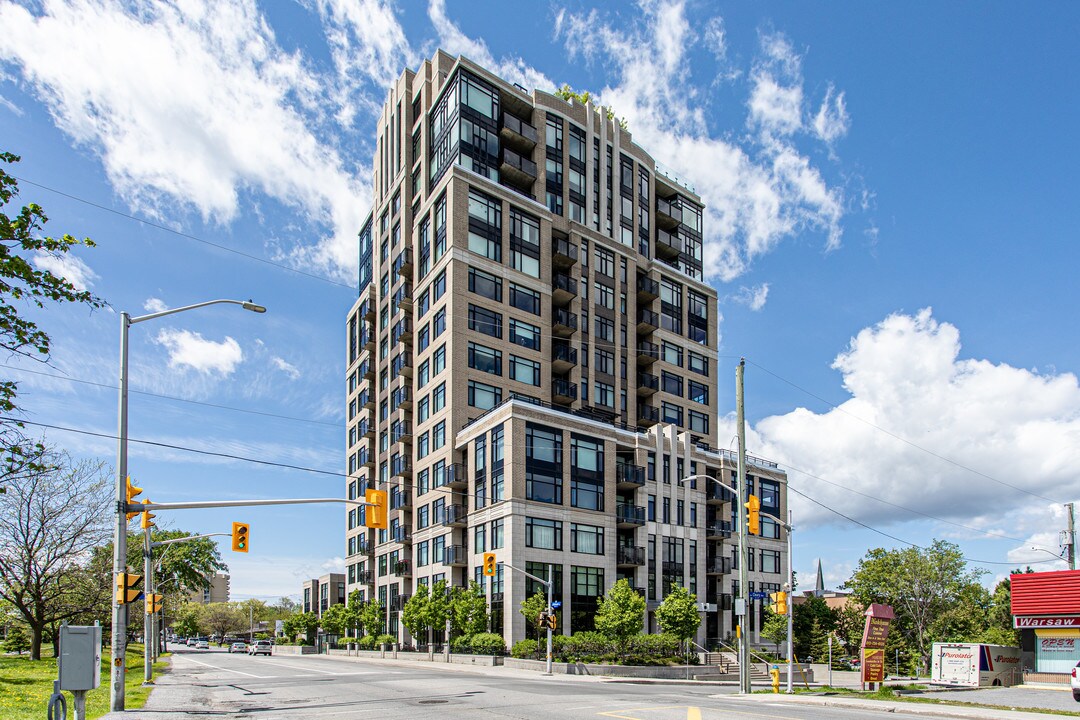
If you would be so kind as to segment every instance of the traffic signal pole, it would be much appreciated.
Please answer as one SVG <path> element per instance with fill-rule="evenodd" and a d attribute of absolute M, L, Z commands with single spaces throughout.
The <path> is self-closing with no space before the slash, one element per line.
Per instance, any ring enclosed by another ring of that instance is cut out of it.
<path fill-rule="evenodd" d="M 548 563 L 548 572 L 549 578 L 546 580 L 541 578 L 526 571 L 503 562 L 499 562 L 498 564 L 520 573 L 546 586 L 547 600 L 547 607 L 546 612 L 548 616 L 553 615 L 554 611 L 552 607 L 553 577 L 553 566 Z M 551 624 L 546 624 L 546 667 L 545 674 L 550 676 L 552 673 L 553 638 Z"/>
<path fill-rule="evenodd" d="M 737 465 L 738 487 L 737 513 L 739 546 L 739 584 L 742 601 L 740 624 L 743 628 L 739 638 L 740 658 L 740 694 L 751 694 L 750 667 L 749 619 L 750 615 L 748 585 L 748 537 L 746 500 L 747 488 L 745 436 L 744 381 L 745 360 L 741 358 L 736 370 L 736 388 L 738 455 Z"/>

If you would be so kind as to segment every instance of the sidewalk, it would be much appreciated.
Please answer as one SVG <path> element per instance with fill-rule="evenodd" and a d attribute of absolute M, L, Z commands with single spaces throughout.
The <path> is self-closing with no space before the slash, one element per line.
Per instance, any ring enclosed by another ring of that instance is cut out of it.
<path fill-rule="evenodd" d="M 748 702 L 769 703 L 795 703 L 825 707 L 864 709 L 881 712 L 900 713 L 933 717 L 959 718 L 965 720 L 1044 720 L 1050 715 L 1046 712 L 1033 712 L 992 708 L 970 707 L 911 702 L 870 700 L 840 696 L 800 695 L 788 695 L 782 694 L 756 694 L 748 696 L 739 696 L 741 700 Z M 730 695 L 723 695 L 727 699 L 731 699 Z"/>

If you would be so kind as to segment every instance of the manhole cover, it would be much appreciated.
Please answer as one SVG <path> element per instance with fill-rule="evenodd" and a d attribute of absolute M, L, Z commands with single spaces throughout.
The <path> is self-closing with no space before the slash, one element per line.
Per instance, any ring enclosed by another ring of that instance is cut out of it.
<path fill-rule="evenodd" d="M 419 701 L 419 704 L 441 704 L 449 702 L 444 699 L 429 699 L 427 700 L 423 700 Z"/>

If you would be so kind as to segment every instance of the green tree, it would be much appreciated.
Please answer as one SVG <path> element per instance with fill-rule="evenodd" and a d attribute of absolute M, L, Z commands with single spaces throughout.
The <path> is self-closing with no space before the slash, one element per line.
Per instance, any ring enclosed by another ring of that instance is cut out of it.
<path fill-rule="evenodd" d="M 540 615 L 546 610 L 547 605 L 546 594 L 542 591 L 537 591 L 536 593 L 520 602 L 519 612 L 525 618 L 527 635 L 532 635 L 539 639 L 541 634 L 538 624 Z"/>
<path fill-rule="evenodd" d="M 25 651 L 31 649 L 31 639 L 24 624 L 20 623 L 16 623 L 8 628 L 7 635 L 2 645 L 3 650 L 9 653 L 14 652 L 20 655 Z"/>
<path fill-rule="evenodd" d="M 322 614 L 320 622 L 321 626 L 328 634 L 340 636 L 344 636 L 347 632 L 350 614 L 345 604 L 334 604 L 327 608 Z"/>
<path fill-rule="evenodd" d="M 874 549 L 868 552 L 845 585 L 860 604 L 882 603 L 892 606 L 897 616 L 893 629 L 898 631 L 906 638 L 917 653 L 921 671 L 929 671 L 930 646 L 934 640 L 932 629 L 935 622 L 962 602 L 971 585 L 976 584 L 984 571 L 970 568 L 957 545 L 936 539 L 928 548 L 911 547 L 897 550 Z"/>
<path fill-rule="evenodd" d="M 865 608 L 850 597 L 840 610 L 835 613 L 836 621 L 834 633 L 839 642 L 844 653 L 850 655 L 856 654 L 859 648 L 865 624 Z M 796 611 L 799 606 L 795 605 Z"/>
<path fill-rule="evenodd" d="M 810 656 L 819 657 L 814 647 L 815 642 L 820 642 L 822 635 L 826 636 L 836 628 L 836 614 L 827 604 L 823 598 L 812 596 L 807 598 L 802 602 L 793 606 L 793 649 L 797 658 L 804 658 Z M 859 639 L 861 639 L 862 625 L 858 626 Z"/>
<path fill-rule="evenodd" d="M 1020 643 L 1019 631 L 1013 627 L 1013 618 L 1011 610 L 1011 577 L 1006 577 L 996 585 L 992 594 L 990 607 L 987 614 L 988 626 L 980 641 L 987 643 L 1018 647 Z M 1013 574 L 1021 573 L 1021 570 L 1014 570 Z"/>
<path fill-rule="evenodd" d="M 219 602 L 206 605 L 204 614 L 202 619 L 203 625 L 211 635 L 219 637 L 219 644 L 224 642 L 225 637 L 233 633 L 243 630 L 247 625 L 247 615 L 242 613 L 234 603 Z"/>
<path fill-rule="evenodd" d="M 452 633 L 468 637 L 486 631 L 488 624 L 488 608 L 483 589 L 476 581 L 470 581 L 468 589 L 456 587 L 452 590 L 450 606 Z"/>
<path fill-rule="evenodd" d="M 626 579 L 619 579 L 607 592 L 605 597 L 600 600 L 600 604 L 595 616 L 595 624 L 597 631 L 624 647 L 627 640 L 642 631 L 646 606 L 644 597 L 635 591 Z"/>
<path fill-rule="evenodd" d="M 205 633 L 202 618 L 205 607 L 198 603 L 188 602 L 178 608 L 170 622 L 171 626 L 175 632 L 184 637 L 193 637 Z"/>
<path fill-rule="evenodd" d="M 685 641 L 693 637 L 701 621 L 701 617 L 698 612 L 695 595 L 689 592 L 687 588 L 681 587 L 676 583 L 672 583 L 671 590 L 661 603 L 656 612 L 656 618 L 664 632 L 670 633 L 681 641 Z"/>
<path fill-rule="evenodd" d="M 762 637 L 773 642 L 776 647 L 776 653 L 780 656 L 780 645 L 786 642 L 788 634 L 786 615 L 778 615 L 769 611 L 760 633 Z"/>
<path fill-rule="evenodd" d="M 354 637 L 359 637 L 363 632 L 363 621 L 361 616 L 361 612 L 364 604 L 362 600 L 363 592 L 354 589 L 349 595 L 347 600 L 348 616 L 348 626 L 352 631 L 350 634 Z"/>
<path fill-rule="evenodd" d="M 56 238 L 45 236 L 42 230 L 48 219 L 43 209 L 35 203 L 28 203 L 15 212 L 14 203 L 19 193 L 17 180 L 0 166 L 0 348 L 8 353 L 48 363 L 51 349 L 51 337 L 37 323 L 19 312 L 22 306 L 45 308 L 46 304 L 79 303 L 96 309 L 104 304 L 101 299 L 47 268 L 55 261 L 63 261 L 70 250 L 79 245 L 91 247 L 95 244 L 89 239 L 78 240 L 69 234 Z M 35 469 L 38 457 L 44 449 L 41 444 L 29 441 L 22 433 L 22 425 L 17 421 L 0 419 L 0 450 L 3 454 L 3 466 L 0 470 L 0 483 L 6 482 L 8 476 Z M 18 412 L 18 383 L 3 378 L 0 382 L 0 413 L 9 417 Z M 8 152 L 0 152 L 0 163 L 9 164 L 17 163 L 21 157 Z"/>
<path fill-rule="evenodd" d="M 429 594 L 428 609 L 428 625 L 433 632 L 433 637 L 438 638 L 445 634 L 447 619 L 451 617 L 453 610 L 452 590 L 448 586 L 446 580 L 439 580 L 434 583 Z M 447 642 L 451 639 L 446 637 Z"/>
<path fill-rule="evenodd" d="M 303 612 L 301 613 L 296 613 L 285 620 L 285 624 L 284 629 L 287 636 L 291 639 L 295 641 L 301 633 L 309 643 L 314 641 L 319 625 L 319 617 L 313 612 Z"/>
<path fill-rule="evenodd" d="M 385 610 L 377 599 L 371 598 L 366 604 L 362 605 L 358 613 L 360 621 L 366 635 L 377 636 L 385 632 Z"/>
<path fill-rule="evenodd" d="M 430 595 L 427 585 L 418 585 L 414 593 L 405 604 L 401 616 L 401 621 L 416 642 L 424 640 L 424 631 L 431 625 L 430 616 Z"/>

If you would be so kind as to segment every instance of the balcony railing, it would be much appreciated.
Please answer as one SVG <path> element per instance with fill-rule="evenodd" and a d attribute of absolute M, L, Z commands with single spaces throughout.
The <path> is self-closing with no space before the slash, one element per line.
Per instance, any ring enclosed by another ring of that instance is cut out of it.
<path fill-rule="evenodd" d="M 644 467 L 623 463 L 616 463 L 616 483 L 618 489 L 633 488 L 644 486 L 646 480 Z"/>
<path fill-rule="evenodd" d="M 646 275 L 639 275 L 637 281 L 638 302 L 649 302 L 659 296 L 659 281 Z"/>
<path fill-rule="evenodd" d="M 659 422 L 659 410 L 652 406 L 639 403 L 637 407 L 638 411 L 637 413 L 639 424 L 646 425 L 652 425 Z"/>
<path fill-rule="evenodd" d="M 682 222 L 682 210 L 677 200 L 671 200 L 658 197 L 656 209 L 659 221 L 674 225 Z"/>
<path fill-rule="evenodd" d="M 400 594 L 395 596 L 391 599 L 390 608 L 391 611 L 398 612 L 403 611 L 411 596 L 406 594 Z"/>
<path fill-rule="evenodd" d="M 392 375 L 395 376 L 399 375 L 412 376 L 413 368 L 413 361 L 411 352 L 405 351 L 395 356 L 392 361 L 391 366 Z"/>
<path fill-rule="evenodd" d="M 576 279 L 564 273 L 554 273 L 552 279 L 552 301 L 560 305 L 565 305 L 578 295 L 578 284 Z"/>
<path fill-rule="evenodd" d="M 659 378 L 654 374 L 639 372 L 637 376 L 637 387 L 639 396 L 651 395 L 659 390 Z"/>
<path fill-rule="evenodd" d="M 412 399 L 410 386 L 401 386 L 393 391 L 391 395 L 391 404 L 395 407 L 402 407 L 411 408 Z"/>
<path fill-rule="evenodd" d="M 552 318 L 552 330 L 555 334 L 563 336 L 569 336 L 576 332 L 578 328 L 578 322 L 577 315 L 564 308 L 558 308 L 553 311 Z"/>
<path fill-rule="evenodd" d="M 659 314 L 649 308 L 639 308 L 638 313 L 637 332 L 641 335 L 651 333 L 655 331 L 659 326 Z"/>
<path fill-rule="evenodd" d="M 552 382 L 552 398 L 553 402 L 564 404 L 576 401 L 577 397 L 577 384 L 564 379 L 554 379 Z"/>
<path fill-rule="evenodd" d="M 675 234 L 657 228 L 656 249 L 657 256 L 662 259 L 672 259 L 678 257 L 682 249 L 682 243 L 680 238 Z"/>
<path fill-rule="evenodd" d="M 505 111 L 502 115 L 503 126 L 502 131 L 503 136 L 509 134 L 516 140 L 530 146 L 535 146 L 538 141 L 538 133 L 536 128 L 529 123 Z"/>
<path fill-rule="evenodd" d="M 645 507 L 620 503 L 616 505 L 616 515 L 617 525 L 623 525 L 640 526 L 645 524 Z"/>
<path fill-rule="evenodd" d="M 391 540 L 400 543 L 411 543 L 411 526 L 405 525 L 400 525 L 395 527 L 391 533 Z M 405 564 L 407 569 L 408 567 L 407 561 Z"/>
<path fill-rule="evenodd" d="M 412 305 L 413 292 L 413 288 L 412 284 L 406 282 L 399 286 L 392 296 L 393 304 L 400 308 L 407 310 L 411 309 Z"/>
<path fill-rule="evenodd" d="M 463 525 L 467 523 L 467 509 L 464 505 L 456 504 L 444 506 L 440 517 L 435 518 L 435 523 L 453 527 Z"/>
<path fill-rule="evenodd" d="M 637 359 L 639 364 L 644 365 L 651 364 L 659 358 L 659 346 L 655 343 L 647 341 L 639 341 L 637 349 Z"/>
<path fill-rule="evenodd" d="M 726 520 L 724 521 L 715 521 L 705 527 L 705 536 L 710 539 L 725 539 L 731 537 L 733 530 L 732 521 Z"/>
<path fill-rule="evenodd" d="M 390 494 L 390 510 L 400 509 L 404 509 L 412 507 L 411 498 L 409 491 L 394 488 Z"/>
<path fill-rule="evenodd" d="M 706 574 L 728 574 L 732 572 L 733 568 L 733 564 L 731 558 L 727 557 L 706 558 Z"/>
<path fill-rule="evenodd" d="M 413 266 L 412 253 L 411 248 L 404 248 L 394 261 L 393 266 L 393 273 L 403 275 L 407 277 L 411 277 Z"/>
<path fill-rule="evenodd" d="M 569 267 L 576 263 L 578 259 L 578 246 L 565 238 L 554 238 L 552 241 L 552 247 L 553 263 L 560 267 Z"/>
<path fill-rule="evenodd" d="M 467 566 L 469 561 L 467 549 L 464 545 L 453 545 L 445 548 L 444 555 L 444 565 L 451 566 Z"/>
<path fill-rule="evenodd" d="M 617 565 L 626 566 L 641 566 L 645 564 L 645 548 L 638 546 L 617 546 Z"/>
<path fill-rule="evenodd" d="M 407 476 L 411 474 L 411 464 L 409 458 L 405 456 L 400 456 L 391 460 L 391 475 L 396 476 Z"/>
<path fill-rule="evenodd" d="M 399 342 L 403 342 L 410 345 L 412 344 L 412 322 L 407 316 L 394 325 L 391 335 L 391 341 L 393 345 Z"/>
<path fill-rule="evenodd" d="M 445 484 L 452 488 L 468 487 L 468 478 L 465 465 L 462 463 L 454 463 L 445 467 Z"/>

